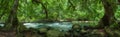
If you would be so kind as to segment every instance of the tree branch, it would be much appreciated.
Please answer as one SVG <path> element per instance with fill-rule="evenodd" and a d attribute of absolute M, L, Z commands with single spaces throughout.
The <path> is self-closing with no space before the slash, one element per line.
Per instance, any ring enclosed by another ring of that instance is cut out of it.
<path fill-rule="evenodd" d="M 46 19 L 48 19 L 48 11 L 45 5 L 41 2 L 39 3 L 41 4 L 44 11 L 46 15 Z"/>
<path fill-rule="evenodd" d="M 72 7 L 74 11 L 75 9 L 75 7 L 73 3 L 69 0 L 68 1 L 68 3 L 71 5 L 67 8 L 70 9 Z"/>

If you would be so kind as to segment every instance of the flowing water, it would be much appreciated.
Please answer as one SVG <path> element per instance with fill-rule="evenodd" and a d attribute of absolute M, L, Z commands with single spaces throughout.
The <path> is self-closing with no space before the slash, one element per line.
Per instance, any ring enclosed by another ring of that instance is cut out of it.
<path fill-rule="evenodd" d="M 70 22 L 56 22 L 54 23 L 24 23 L 24 25 L 28 28 L 40 28 L 45 27 L 49 27 L 60 30 L 60 31 L 63 30 L 61 31 L 66 31 L 72 28 L 72 23 Z"/>
<path fill-rule="evenodd" d="M 36 29 L 49 27 L 55 29 L 62 31 L 67 31 L 71 29 L 72 28 L 72 24 L 74 23 L 70 22 L 54 22 L 52 23 L 24 23 L 24 25 L 28 28 L 35 28 Z M 84 26 L 91 26 L 89 25 L 93 26 L 95 25 L 87 22 L 79 22 L 81 28 L 84 28 Z M 0 26 L 4 26 L 4 24 L 0 24 Z M 94 21 L 94 23 L 95 23 L 95 22 Z"/>
<path fill-rule="evenodd" d="M 24 23 L 24 25 L 28 28 L 35 28 L 36 29 L 49 27 L 62 31 L 66 31 L 72 28 L 72 23 L 70 22 L 56 22 L 52 23 Z M 0 24 L 0 26 L 4 26 L 4 24 Z"/>

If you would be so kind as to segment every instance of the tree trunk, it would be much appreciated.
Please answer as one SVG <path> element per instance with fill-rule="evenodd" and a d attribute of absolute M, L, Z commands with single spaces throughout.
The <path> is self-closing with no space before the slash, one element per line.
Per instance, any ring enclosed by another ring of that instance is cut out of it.
<path fill-rule="evenodd" d="M 48 12 L 46 6 L 41 2 L 40 2 L 45 13 L 46 17 L 47 20 L 48 18 Z"/>
<path fill-rule="evenodd" d="M 14 3 L 12 8 L 9 14 L 8 18 L 5 23 L 5 28 L 8 29 L 13 29 L 17 28 L 19 21 L 18 23 L 17 12 L 18 8 L 19 0 L 14 0 Z"/>
<path fill-rule="evenodd" d="M 105 26 L 109 26 L 113 23 L 115 22 L 112 22 L 116 20 L 114 20 L 114 16 L 116 9 L 115 11 L 116 7 L 115 9 L 115 4 L 116 3 L 112 4 L 114 2 L 109 2 L 109 0 L 102 0 L 102 3 L 104 7 L 104 11 L 105 11 L 104 15 L 101 19 L 98 25 L 99 25 L 100 28 L 104 28 Z"/>
<path fill-rule="evenodd" d="M 39 2 L 41 4 L 43 11 L 44 12 L 45 12 L 46 17 L 44 18 L 48 19 L 48 13 L 47 8 L 43 3 L 41 0 L 32 0 L 33 4 L 34 2 L 38 4 Z"/>

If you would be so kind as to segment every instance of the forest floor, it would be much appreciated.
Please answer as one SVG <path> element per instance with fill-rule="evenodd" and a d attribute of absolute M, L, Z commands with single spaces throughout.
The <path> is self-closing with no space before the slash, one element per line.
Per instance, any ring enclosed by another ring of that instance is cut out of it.
<path fill-rule="evenodd" d="M 14 31 L 0 31 L 0 37 L 118 37 L 120 36 L 119 32 L 120 34 L 120 31 L 118 31 L 108 30 L 106 33 L 104 29 L 95 29 L 91 30 L 87 29 L 89 30 L 81 30 L 80 32 L 76 31 L 75 32 L 71 30 L 67 32 L 66 32 L 63 34 L 61 34 L 63 32 L 61 32 L 54 30 L 49 30 L 45 33 L 47 34 L 43 34 L 35 33 L 32 31 L 30 31 L 22 32 L 22 36 L 21 35 L 17 36 L 17 33 Z M 60 34 L 59 34 L 59 33 L 60 33 Z"/>
<path fill-rule="evenodd" d="M 0 31 L 0 37 L 16 37 L 16 32 L 14 31 Z"/>

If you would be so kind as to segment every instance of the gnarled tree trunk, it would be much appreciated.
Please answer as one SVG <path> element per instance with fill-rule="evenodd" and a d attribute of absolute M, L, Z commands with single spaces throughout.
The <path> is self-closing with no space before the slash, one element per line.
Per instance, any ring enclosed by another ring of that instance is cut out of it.
<path fill-rule="evenodd" d="M 105 26 L 109 26 L 113 23 L 115 22 L 114 17 L 115 12 L 116 10 L 116 6 L 115 2 L 110 2 L 110 0 L 102 0 L 102 3 L 104 7 L 104 12 L 105 12 L 103 17 L 101 19 L 98 25 L 99 25 L 100 28 L 104 28 Z"/>
<path fill-rule="evenodd" d="M 5 23 L 5 28 L 8 29 L 16 28 L 18 24 L 17 12 L 18 8 L 19 0 L 14 0 L 14 3 L 10 13 L 9 12 L 9 16 L 6 22 Z"/>

